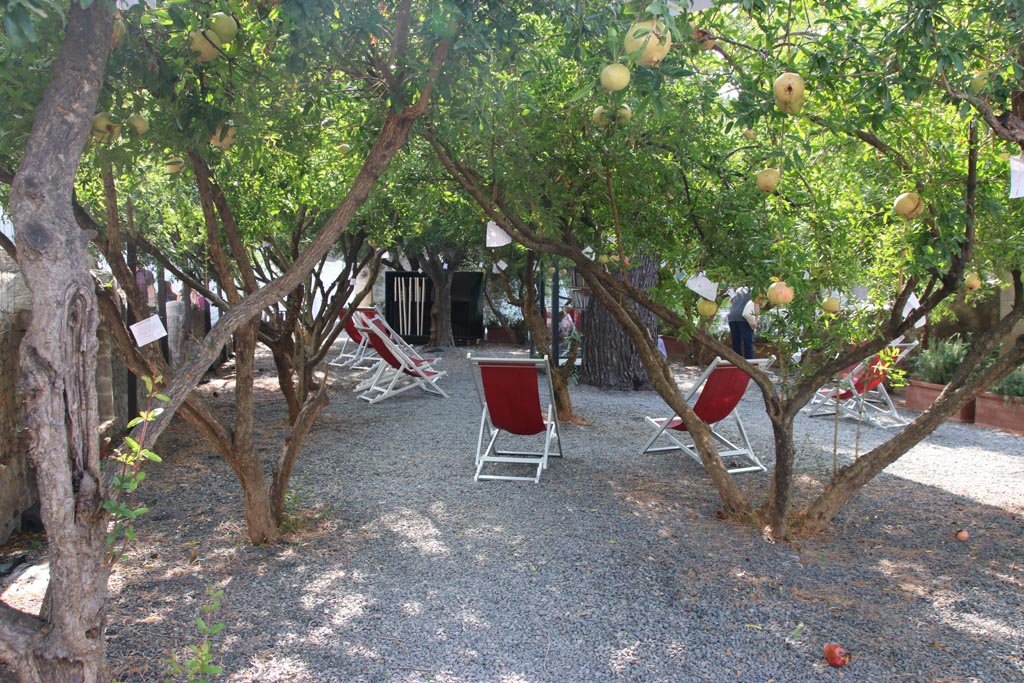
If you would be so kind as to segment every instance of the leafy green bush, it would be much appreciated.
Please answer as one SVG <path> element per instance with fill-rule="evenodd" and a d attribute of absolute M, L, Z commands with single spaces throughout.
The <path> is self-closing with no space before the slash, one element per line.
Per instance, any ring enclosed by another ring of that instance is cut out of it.
<path fill-rule="evenodd" d="M 1007 396 L 1024 397 L 1024 365 L 1017 368 L 993 386 L 991 390 L 991 393 Z"/>
<path fill-rule="evenodd" d="M 920 350 L 915 357 L 911 374 L 912 379 L 935 384 L 947 384 L 962 363 L 968 351 L 968 343 L 959 337 L 952 337 L 948 339 L 933 341 L 927 349 Z"/>

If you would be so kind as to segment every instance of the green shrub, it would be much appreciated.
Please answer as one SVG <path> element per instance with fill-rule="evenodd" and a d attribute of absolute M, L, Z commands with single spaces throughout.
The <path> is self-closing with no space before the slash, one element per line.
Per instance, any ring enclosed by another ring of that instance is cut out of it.
<path fill-rule="evenodd" d="M 991 393 L 1007 396 L 1024 397 L 1024 365 L 1017 368 L 993 386 L 991 390 Z"/>
<path fill-rule="evenodd" d="M 968 351 L 968 342 L 958 337 L 954 337 L 944 340 L 934 340 L 927 349 L 920 350 L 915 357 L 911 374 L 912 379 L 935 384 L 947 384 L 962 363 Z"/>

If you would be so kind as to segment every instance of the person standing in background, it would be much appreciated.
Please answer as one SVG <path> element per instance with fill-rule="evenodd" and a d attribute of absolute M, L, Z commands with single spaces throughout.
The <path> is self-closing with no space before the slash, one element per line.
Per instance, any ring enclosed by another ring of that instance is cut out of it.
<path fill-rule="evenodd" d="M 728 316 L 733 351 L 747 359 L 754 359 L 754 331 L 757 327 L 759 316 L 759 301 L 751 298 L 749 287 L 740 287 L 732 298 Z"/>
<path fill-rule="evenodd" d="M 147 305 L 152 306 L 156 304 L 155 292 L 154 288 L 155 278 L 153 272 L 144 267 L 141 263 L 136 262 L 135 267 L 135 274 L 136 284 L 146 301 Z"/>

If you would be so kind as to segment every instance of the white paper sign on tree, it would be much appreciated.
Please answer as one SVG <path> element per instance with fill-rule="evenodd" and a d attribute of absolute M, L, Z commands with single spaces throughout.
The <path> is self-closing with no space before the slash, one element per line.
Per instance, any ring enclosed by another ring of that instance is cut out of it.
<path fill-rule="evenodd" d="M 1019 198 L 1024 197 L 1024 155 L 1010 157 L 1010 198 Z"/>
<path fill-rule="evenodd" d="M 159 317 L 155 315 L 129 326 L 135 339 L 137 344 L 140 348 L 147 344 L 167 336 L 167 333 Z"/>
<path fill-rule="evenodd" d="M 687 280 L 686 285 L 689 289 L 693 291 L 702 297 L 711 301 L 717 300 L 718 287 L 718 283 L 711 282 L 703 272 Z"/>
<path fill-rule="evenodd" d="M 504 246 L 512 242 L 512 238 L 501 228 L 493 221 L 489 221 L 486 226 L 486 247 L 493 248 Z"/>

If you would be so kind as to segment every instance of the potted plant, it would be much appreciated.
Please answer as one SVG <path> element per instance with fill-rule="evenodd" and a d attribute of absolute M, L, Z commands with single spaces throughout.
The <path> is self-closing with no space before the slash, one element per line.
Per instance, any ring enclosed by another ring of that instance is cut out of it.
<path fill-rule="evenodd" d="M 927 410 L 934 402 L 963 361 L 968 349 L 968 343 L 959 337 L 952 337 L 944 340 L 937 340 L 917 353 L 911 369 L 909 385 L 906 392 L 905 407 L 920 411 Z M 973 422 L 975 417 L 975 400 L 971 399 L 964 403 L 951 419 L 967 423 Z"/>
<path fill-rule="evenodd" d="M 977 396 L 976 403 L 975 424 L 1007 430 L 1024 435 L 1024 365 L 1016 369 L 995 385 L 990 392 L 986 392 Z"/>

